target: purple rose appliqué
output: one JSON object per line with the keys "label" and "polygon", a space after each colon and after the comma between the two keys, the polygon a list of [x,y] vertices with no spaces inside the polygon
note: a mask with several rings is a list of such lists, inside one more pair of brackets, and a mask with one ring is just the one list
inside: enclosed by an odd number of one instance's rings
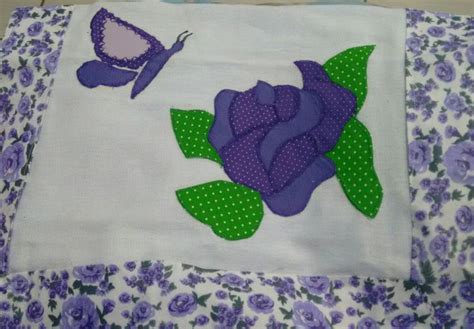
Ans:
{"label": "purple rose appliqu\u00e9", "polygon": [[269,314],[273,311],[274,303],[272,299],[268,296],[260,293],[259,293],[249,296],[248,301],[248,305],[251,309],[257,313]]}
{"label": "purple rose appliqu\u00e9", "polygon": [[301,285],[307,289],[309,293],[314,294],[321,294],[325,293],[328,289],[330,284],[328,277],[324,276],[300,276],[299,275],[298,280],[301,284]]}
{"label": "purple rose appliqu\u00e9", "polygon": [[20,169],[25,165],[25,159],[24,148],[21,143],[16,143],[7,147],[0,156],[0,178],[1,178],[9,182],[12,182],[18,179]]}
{"label": "purple rose appliqu\u00e9", "polygon": [[427,170],[428,166],[432,159],[431,148],[428,143],[422,140],[415,140],[410,143],[408,147],[408,156],[409,166],[414,172],[421,173]]}
{"label": "purple rose appliqu\u00e9", "polygon": [[331,82],[322,66],[313,61],[299,61],[295,63],[303,75],[304,87],[300,89],[287,85],[272,86],[260,80],[256,86],[244,92],[223,89],[215,98],[215,118],[208,137],[210,142],[217,151],[224,163],[224,170],[231,180],[258,191],[270,209],[276,214],[283,216],[292,216],[304,210],[314,189],[320,184],[335,174],[335,165],[325,154],[335,146],[345,125],[355,112],[356,104],[355,96],[349,91]]}
{"label": "purple rose appliqu\u00e9", "polygon": [[105,274],[105,266],[102,264],[98,264],[96,265],[78,266],[73,268],[73,276],[85,283],[89,284],[101,281]]}
{"label": "purple rose appliqu\u00e9", "polygon": [[296,301],[293,306],[293,322],[297,328],[308,328],[329,329],[330,326],[323,314],[313,303],[309,302]]}
{"label": "purple rose appliqu\u00e9", "polygon": [[474,142],[469,141],[465,141],[457,144],[452,144],[444,155],[443,165],[447,168],[447,173],[450,178],[455,182],[460,183],[466,185],[474,185]]}
{"label": "purple rose appliqu\u00e9", "polygon": [[94,328],[98,327],[99,319],[94,302],[90,298],[86,296],[76,296],[68,299],[63,305],[61,313],[61,328],[68,329],[90,328]]}
{"label": "purple rose appliqu\u00e9", "polygon": [[191,294],[181,293],[173,297],[168,306],[168,310],[171,315],[177,317],[182,317],[193,313],[197,308],[197,302],[195,297]]}

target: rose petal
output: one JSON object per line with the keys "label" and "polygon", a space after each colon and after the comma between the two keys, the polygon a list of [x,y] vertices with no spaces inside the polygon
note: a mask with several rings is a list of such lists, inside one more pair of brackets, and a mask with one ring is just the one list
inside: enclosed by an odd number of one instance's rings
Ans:
{"label": "rose petal", "polygon": [[213,124],[210,130],[208,135],[208,139],[212,146],[218,151],[233,138],[233,134],[232,129],[230,124],[230,120],[229,116],[231,103],[237,93],[236,91],[230,90],[221,90],[215,98],[214,102],[215,110],[215,116]]}
{"label": "rose petal", "polygon": [[268,196],[263,197],[264,200],[273,213],[283,216],[292,216],[304,210],[309,200],[314,189],[324,181],[335,175],[335,167],[331,160],[323,156],[321,156],[316,158],[313,162],[302,174],[283,190],[281,192]]}
{"label": "rose petal", "polygon": [[288,121],[298,112],[300,100],[299,91],[296,87],[288,85],[282,85],[274,87],[276,97],[274,105],[275,105],[277,115],[281,121]]}
{"label": "rose petal", "polygon": [[269,169],[276,152],[285,143],[292,139],[309,131],[319,123],[323,112],[321,100],[318,97],[306,91],[301,91],[299,96],[300,100],[300,108],[296,116],[295,116],[289,121],[278,123],[265,137],[260,146],[260,156],[265,168]]}
{"label": "rose petal", "polygon": [[294,62],[300,71],[302,75],[303,81],[303,88],[305,89],[312,90],[316,88],[312,85],[316,82],[331,82],[327,74],[322,65],[318,63],[313,61],[304,60],[302,61],[296,61]]}
{"label": "rose petal", "polygon": [[262,81],[259,80],[257,83],[255,92],[256,94],[257,102],[260,104],[272,105],[274,103],[275,99],[275,92],[272,86],[266,82]]}
{"label": "rose petal", "polygon": [[279,191],[302,173],[314,160],[318,156],[316,144],[313,139],[308,135],[303,135],[286,142],[283,147],[279,148],[277,154],[272,162],[270,170],[270,181],[275,191]]}
{"label": "rose petal", "polygon": [[258,155],[258,147],[267,130],[264,128],[260,128],[254,130],[224,147],[220,153],[222,159],[224,163],[224,169],[226,173],[231,179],[233,181],[254,189],[263,194],[268,194],[273,192],[268,176]]}

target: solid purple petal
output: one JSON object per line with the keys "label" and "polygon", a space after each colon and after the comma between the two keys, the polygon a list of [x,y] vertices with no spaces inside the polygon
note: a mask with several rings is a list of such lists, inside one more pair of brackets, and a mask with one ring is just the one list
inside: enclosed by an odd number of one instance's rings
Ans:
{"label": "solid purple petal", "polygon": [[255,90],[257,101],[260,104],[272,105],[274,103],[275,99],[275,94],[274,90],[272,86],[266,82],[258,80]]}
{"label": "solid purple petal", "polygon": [[77,71],[77,77],[81,84],[89,88],[94,88],[101,85],[113,87],[117,87],[125,85],[136,77],[137,73],[134,71],[130,71],[116,68],[111,65],[95,60],[84,63]]}
{"label": "solid purple petal", "polygon": [[302,91],[300,93],[300,111],[291,120],[278,123],[264,138],[260,146],[260,156],[265,168],[269,169],[272,161],[278,149],[283,146],[284,143],[294,138],[307,132],[317,125],[321,119],[323,111],[321,102],[317,96],[313,95],[310,92]]}
{"label": "solid purple petal", "polygon": [[274,105],[275,105],[277,115],[281,121],[287,121],[291,119],[297,113],[299,106],[300,98],[299,91],[296,87],[288,85],[281,85],[274,88],[276,97]]}
{"label": "solid purple petal", "polygon": [[314,84],[316,82],[329,82],[330,80],[327,74],[322,65],[318,63],[313,61],[304,60],[302,61],[298,61],[294,62],[300,71],[302,75],[303,81],[303,88],[306,89],[311,90],[315,89]]}
{"label": "solid purple petal", "polygon": [[318,94],[325,108],[325,114],[319,125],[313,129],[311,133],[317,142],[319,152],[325,153],[331,150],[336,144],[340,136],[345,125],[353,115],[355,113],[356,103],[356,98],[350,91],[330,82],[315,82],[313,85],[315,86],[314,93]]}
{"label": "solid purple petal", "polygon": [[310,198],[312,193],[316,187],[326,180],[332,177],[335,173],[335,167],[331,160],[323,156],[320,156],[296,179],[281,192],[268,196],[264,196],[263,198],[267,205],[275,214],[283,216],[293,216],[304,210]]}
{"label": "solid purple petal", "polygon": [[255,128],[263,126],[269,126],[277,122],[277,117],[275,113],[274,106],[265,104],[258,104],[255,93],[255,87],[239,94],[234,98],[231,106],[230,121],[235,136],[244,135]]}
{"label": "solid purple petal", "polygon": [[275,191],[279,191],[285,188],[294,179],[300,175],[314,160],[318,156],[317,147],[311,136],[307,135],[302,135],[291,140],[278,149],[278,153],[273,159],[269,173],[270,181]]}
{"label": "solid purple petal", "polygon": [[238,92],[231,90],[221,90],[215,98],[214,103],[215,111],[215,115],[213,124],[208,134],[208,139],[212,146],[218,151],[230,141],[233,137],[233,132],[230,123],[229,119],[230,107],[235,96]]}
{"label": "solid purple petal", "polygon": [[268,176],[258,155],[258,147],[267,130],[264,128],[260,128],[252,131],[246,135],[230,143],[223,148],[220,153],[222,159],[224,163],[224,170],[231,180],[256,190],[263,194],[268,194],[273,192]]}

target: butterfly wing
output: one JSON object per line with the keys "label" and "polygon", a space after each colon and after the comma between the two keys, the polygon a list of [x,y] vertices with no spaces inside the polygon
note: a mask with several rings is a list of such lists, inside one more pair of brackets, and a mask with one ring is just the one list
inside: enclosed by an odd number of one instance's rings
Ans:
{"label": "butterfly wing", "polygon": [[98,57],[104,62],[109,64],[132,69],[136,69],[140,67],[154,55],[163,50],[164,46],[154,37],[141,29],[117,17],[103,8],[96,13],[91,22],[91,37],[94,44],[94,49]]}

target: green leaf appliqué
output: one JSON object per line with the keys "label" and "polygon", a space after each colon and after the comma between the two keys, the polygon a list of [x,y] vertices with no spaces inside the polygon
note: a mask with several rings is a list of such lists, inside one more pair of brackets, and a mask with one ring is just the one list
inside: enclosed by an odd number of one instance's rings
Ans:
{"label": "green leaf appliqu\u00e9", "polygon": [[373,154],[371,137],[366,127],[354,117],[347,124],[338,142],[333,150],[326,154],[336,165],[336,174],[346,195],[353,205],[366,216],[373,218],[377,215],[383,198],[383,190],[376,173],[373,163]]}
{"label": "green leaf appliqu\u00e9", "polygon": [[176,192],[177,197],[183,208],[187,210],[191,215],[202,223],[210,226],[216,235],[227,240],[239,240],[251,237],[255,233],[259,226],[263,217],[263,203],[259,193],[242,185],[220,180],[178,190]]}
{"label": "green leaf appliqu\u00e9", "polygon": [[332,81],[349,90],[356,96],[357,102],[357,106],[356,113],[362,108],[367,94],[367,69],[368,59],[375,47],[373,44],[365,46],[350,48],[336,55],[328,60],[323,66]]}
{"label": "green leaf appliqu\u00e9", "polygon": [[188,110],[170,109],[173,129],[179,146],[186,158],[205,158],[216,162],[222,165],[222,160],[208,140],[208,133],[214,119],[213,115],[206,111],[198,110]]}

